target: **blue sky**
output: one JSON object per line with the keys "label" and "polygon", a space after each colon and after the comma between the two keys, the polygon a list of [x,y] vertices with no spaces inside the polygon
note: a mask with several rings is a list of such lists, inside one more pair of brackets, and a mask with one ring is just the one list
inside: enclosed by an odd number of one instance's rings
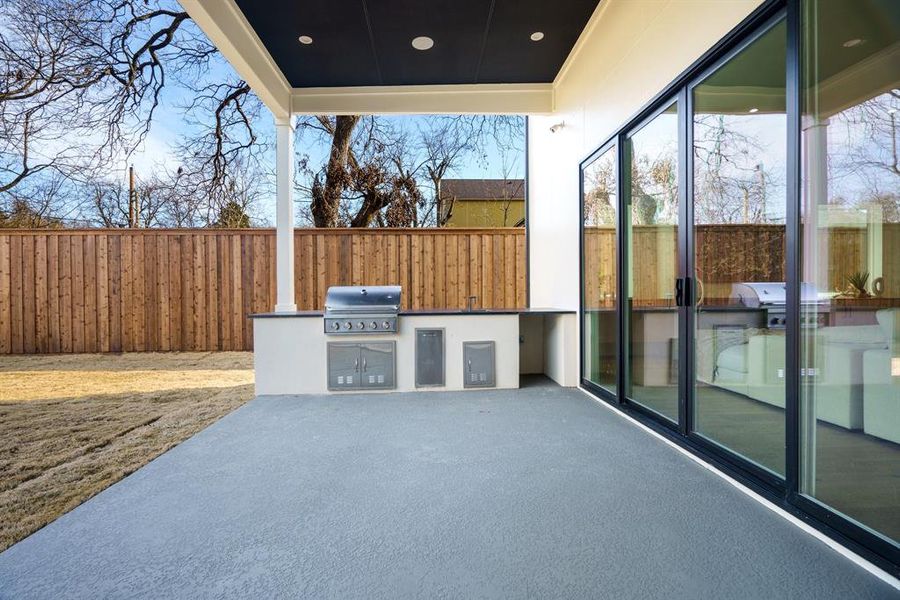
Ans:
{"label": "blue sky", "polygon": [[[123,159],[110,176],[126,178],[128,164],[134,165],[137,176],[150,173],[161,168],[177,169],[179,161],[173,150],[181,135],[188,134],[196,127],[185,114],[183,108],[191,99],[191,90],[173,78],[169,82],[156,111],[149,134],[140,148],[127,160]],[[494,144],[488,144],[483,161],[471,156],[459,169],[450,173],[450,178],[498,178],[502,177],[519,178],[524,177],[525,166],[524,134],[522,151],[507,155],[505,166],[502,154]],[[329,150],[327,141],[312,135],[306,135],[299,140],[295,150],[299,159],[302,154],[309,155],[311,167],[323,164]],[[255,125],[260,136],[271,141],[274,135],[274,127],[271,114],[264,108]],[[274,195],[264,199],[257,208],[260,225],[274,223]],[[211,68],[210,79],[225,80],[237,77],[228,62],[221,60]],[[419,127],[423,117],[419,115],[387,116],[396,126],[413,130]],[[274,165],[274,148],[269,159]]]}

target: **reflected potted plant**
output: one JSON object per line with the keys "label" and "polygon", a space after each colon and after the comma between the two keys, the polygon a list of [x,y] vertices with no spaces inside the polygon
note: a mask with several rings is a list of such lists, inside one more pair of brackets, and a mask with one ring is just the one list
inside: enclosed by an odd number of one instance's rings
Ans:
{"label": "reflected potted plant", "polygon": [[847,286],[844,290],[836,289],[836,297],[863,298],[868,298],[872,296],[867,290],[869,275],[868,271],[862,272],[854,272],[846,277]]}

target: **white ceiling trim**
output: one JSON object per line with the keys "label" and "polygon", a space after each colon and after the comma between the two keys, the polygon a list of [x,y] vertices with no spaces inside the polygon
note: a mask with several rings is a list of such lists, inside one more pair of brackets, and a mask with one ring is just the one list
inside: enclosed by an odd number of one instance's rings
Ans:
{"label": "white ceiling trim", "polygon": [[554,97],[553,84],[467,84],[445,85],[380,86],[317,88],[293,88],[291,110],[296,114],[548,114],[554,111]]}
{"label": "white ceiling trim", "polygon": [[595,8],[595,9],[559,70],[553,82],[554,88],[558,87],[565,78],[569,70],[592,35],[594,30],[600,22],[611,0],[601,0]]}
{"label": "white ceiling trim", "polygon": [[180,0],[181,5],[233,67],[240,77],[245,80],[256,94],[271,111],[276,118],[287,118],[290,114],[291,88],[287,80],[257,35],[233,0]]}

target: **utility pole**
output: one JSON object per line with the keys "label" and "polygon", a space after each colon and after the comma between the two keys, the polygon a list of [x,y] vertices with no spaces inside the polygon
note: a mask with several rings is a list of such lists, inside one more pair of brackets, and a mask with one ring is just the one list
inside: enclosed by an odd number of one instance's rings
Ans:
{"label": "utility pole", "polygon": [[128,204],[129,208],[128,223],[128,228],[134,228],[136,225],[136,212],[135,208],[136,200],[135,186],[134,169],[133,165],[129,167],[129,189]]}

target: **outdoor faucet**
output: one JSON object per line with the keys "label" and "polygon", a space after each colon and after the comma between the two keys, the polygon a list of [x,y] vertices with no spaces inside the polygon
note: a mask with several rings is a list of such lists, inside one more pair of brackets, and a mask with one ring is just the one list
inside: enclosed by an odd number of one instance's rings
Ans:
{"label": "outdoor faucet", "polygon": [[467,297],[467,301],[466,310],[469,312],[473,311],[474,309],[475,302],[477,301],[477,295],[472,295]]}

